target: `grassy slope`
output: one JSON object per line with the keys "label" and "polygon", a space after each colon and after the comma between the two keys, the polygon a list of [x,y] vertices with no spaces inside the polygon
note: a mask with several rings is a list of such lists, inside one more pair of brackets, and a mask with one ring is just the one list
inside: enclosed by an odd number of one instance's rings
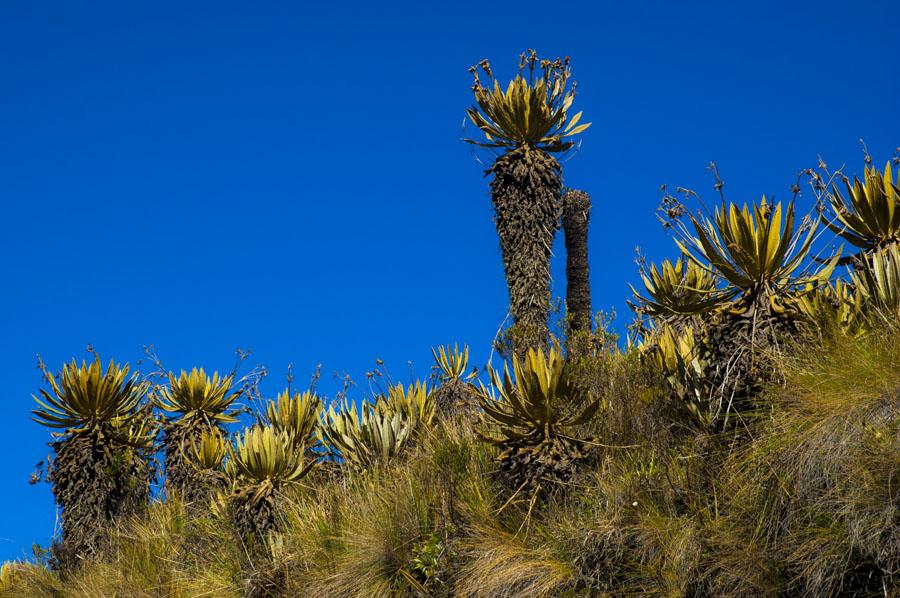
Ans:
{"label": "grassy slope", "polygon": [[806,342],[783,359],[787,384],[767,391],[769,408],[744,420],[737,431],[713,436],[691,428],[680,406],[671,404],[632,354],[606,355],[584,362],[582,376],[606,402],[606,409],[583,432],[597,439],[596,458],[565,492],[546,502],[515,495],[493,482],[493,449],[477,439],[471,421],[448,421],[429,431],[404,461],[361,476],[334,476],[322,471],[292,496],[285,532],[261,547],[239,542],[224,519],[212,514],[190,520],[179,503],[154,504],[145,516],[112,531],[115,547],[106,561],[89,564],[64,580],[40,565],[7,566],[0,584],[0,596],[336,596],[419,595],[500,596],[658,595],[663,596],[897,595],[900,578],[900,337],[879,333],[861,341],[844,337]]}

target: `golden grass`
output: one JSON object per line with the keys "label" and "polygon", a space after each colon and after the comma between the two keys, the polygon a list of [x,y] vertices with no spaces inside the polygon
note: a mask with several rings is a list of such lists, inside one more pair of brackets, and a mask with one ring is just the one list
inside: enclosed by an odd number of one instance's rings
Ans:
{"label": "golden grass", "polygon": [[571,583],[576,572],[572,564],[559,561],[550,545],[529,546],[517,536],[488,525],[474,525],[461,547],[465,555],[465,563],[459,571],[455,588],[457,596],[474,597],[534,596],[538,597],[554,595]]}

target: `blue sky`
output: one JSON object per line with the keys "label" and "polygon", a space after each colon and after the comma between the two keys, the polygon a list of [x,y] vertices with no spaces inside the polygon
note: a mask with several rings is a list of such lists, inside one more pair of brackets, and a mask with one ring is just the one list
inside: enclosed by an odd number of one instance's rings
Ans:
{"label": "blue sky", "polygon": [[[38,385],[37,351],[54,370],[91,343],[104,356],[135,362],[151,342],[170,368],[230,369],[236,346],[253,349],[247,365],[265,364],[271,373],[262,390],[278,391],[288,362],[302,380],[321,362],[324,392],[334,392],[333,371],[347,372],[360,382],[377,357],[397,374],[407,371],[407,359],[424,375],[430,362],[430,346],[457,340],[471,344],[474,362],[482,362],[505,311],[506,292],[486,181],[461,139],[464,110],[470,103],[468,66],[485,57],[509,75],[519,52],[531,46],[548,56],[571,54],[580,92],[576,102],[592,123],[580,152],[565,164],[565,184],[589,191],[594,202],[590,247],[594,309],[616,309],[624,327],[636,245],[653,259],[672,255],[673,245],[653,218],[660,183],[689,186],[713,196],[706,163],[717,160],[731,200],[754,200],[764,193],[786,200],[797,170],[824,160],[861,170],[860,137],[881,165],[900,144],[899,4],[886,1],[849,3],[563,3],[332,3],[4,2],[0,8],[0,196],[2,202],[0,332],[6,423],[0,439],[0,560],[27,555],[32,542],[48,543],[54,520],[50,486],[26,484],[33,465],[47,454],[48,432],[28,419]],[[564,295],[564,255],[560,241],[554,261],[554,293]]]}

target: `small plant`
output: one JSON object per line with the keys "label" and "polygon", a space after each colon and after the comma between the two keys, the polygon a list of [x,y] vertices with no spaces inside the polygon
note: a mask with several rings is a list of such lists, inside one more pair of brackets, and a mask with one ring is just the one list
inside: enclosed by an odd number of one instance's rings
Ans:
{"label": "small plant", "polygon": [[461,351],[457,345],[451,346],[441,346],[436,350],[432,347],[432,353],[438,373],[438,385],[432,392],[432,399],[438,412],[442,414],[449,414],[464,411],[472,411],[477,405],[477,392],[472,383],[475,373],[466,374],[469,358],[469,347],[464,345]]}
{"label": "small plant", "polygon": [[442,567],[441,558],[444,554],[445,548],[440,537],[437,533],[432,533],[431,535],[416,544],[413,551],[413,570],[417,573],[420,578],[422,586],[427,588],[443,582],[438,578]]}

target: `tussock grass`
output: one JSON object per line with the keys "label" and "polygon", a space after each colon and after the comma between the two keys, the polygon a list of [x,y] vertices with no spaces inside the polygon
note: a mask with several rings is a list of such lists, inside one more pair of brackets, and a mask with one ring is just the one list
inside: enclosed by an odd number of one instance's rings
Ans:
{"label": "tussock grass", "polygon": [[900,344],[894,331],[881,331],[863,338],[827,336],[816,351],[793,350],[782,362],[786,384],[767,393],[773,412],[755,425],[756,440],[729,463],[734,495],[733,517],[736,525],[771,556],[771,573],[784,578],[787,587],[803,595],[890,595],[900,582],[900,495],[896,492],[900,471]]}
{"label": "tussock grass", "polygon": [[465,562],[460,571],[456,589],[457,595],[476,597],[503,596],[552,596],[570,585],[576,572],[573,565],[557,558],[552,546],[545,544],[532,546],[526,539],[489,525],[475,525],[468,529],[469,533],[462,546]]}

